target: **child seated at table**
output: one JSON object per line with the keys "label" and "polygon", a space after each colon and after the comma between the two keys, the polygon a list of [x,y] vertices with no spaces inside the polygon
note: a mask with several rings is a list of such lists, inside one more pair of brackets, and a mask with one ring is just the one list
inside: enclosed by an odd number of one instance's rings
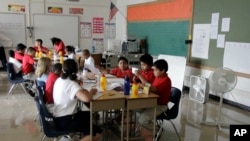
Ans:
{"label": "child seated at table", "polygon": [[74,47],[72,46],[66,46],[66,54],[68,59],[75,59],[75,54]]}
{"label": "child seated at table", "polygon": [[153,64],[153,57],[149,54],[145,54],[140,57],[140,61],[141,71],[135,71],[135,81],[140,82],[143,84],[148,83],[152,84],[155,78],[154,73],[152,68]]}
{"label": "child seated at table", "polygon": [[41,39],[37,39],[35,43],[34,49],[35,47],[36,52],[43,52],[41,53],[46,54],[50,51],[49,50],[48,48],[43,46],[43,40]]}
{"label": "child seated at table", "polygon": [[53,90],[55,81],[59,78],[62,72],[62,65],[61,63],[57,63],[52,66],[52,70],[49,74],[45,85],[45,96],[44,94],[45,103],[50,104],[54,104],[53,95]]}
{"label": "child seated at table", "polygon": [[43,57],[39,59],[37,65],[36,71],[35,72],[37,76],[37,80],[40,81],[46,82],[46,81],[48,77],[48,75],[51,69],[51,60],[47,57]]}
{"label": "child seated at table", "polygon": [[116,77],[121,78],[125,78],[125,76],[129,76],[130,80],[132,80],[133,76],[132,72],[128,65],[128,60],[124,57],[120,57],[118,60],[118,66],[115,68],[111,69],[109,73],[116,76]]}
{"label": "child seated at table", "polygon": [[24,44],[20,43],[18,44],[17,45],[14,57],[15,57],[15,59],[19,61],[21,64],[23,61],[23,59],[26,47]]}
{"label": "child seated at table", "polygon": [[[54,85],[54,87],[58,89],[53,89],[54,108],[53,113],[56,126],[58,130],[70,130],[74,132],[80,132],[84,134],[85,136],[80,140],[90,140],[90,112],[88,111],[78,111],[77,106],[78,101],[85,102],[89,102],[92,100],[94,93],[95,95],[97,91],[98,90],[93,88],[88,91],[88,90],[81,88],[81,87],[77,82],[77,76],[76,74],[78,70],[77,65],[77,63],[72,59],[68,59],[64,61],[63,66],[62,73],[61,77],[57,79]],[[102,131],[98,126],[94,125],[93,126],[93,141],[96,141],[100,139]]]}
{"label": "child seated at table", "polygon": [[22,65],[18,60],[14,58],[15,54],[16,53],[12,50],[9,50],[8,54],[9,52],[9,62],[13,64],[16,74],[19,74],[17,75],[22,76],[22,70],[21,72],[22,66]]}
{"label": "child seated at table", "polygon": [[[168,64],[165,60],[161,59],[159,60],[158,60],[153,64],[153,68],[155,77],[155,79],[150,87],[150,92],[154,93],[159,96],[157,100],[156,116],[160,115],[163,112],[167,110],[167,104],[168,104],[171,92],[171,85],[172,87],[171,81],[166,72],[168,71]],[[153,122],[154,117],[153,116],[154,114],[153,109],[142,109],[144,110],[139,110],[137,111],[140,115],[138,120],[140,125],[146,128],[147,129],[153,129]]]}
{"label": "child seated at table", "polygon": [[26,85],[26,88],[31,96],[34,96],[35,95],[34,91],[35,87],[33,87],[34,81],[36,78],[34,65],[36,64],[35,60],[34,59],[36,50],[32,47],[28,47],[26,55],[25,53],[23,59],[22,68],[23,78],[26,79],[31,80],[31,82],[30,83]]}

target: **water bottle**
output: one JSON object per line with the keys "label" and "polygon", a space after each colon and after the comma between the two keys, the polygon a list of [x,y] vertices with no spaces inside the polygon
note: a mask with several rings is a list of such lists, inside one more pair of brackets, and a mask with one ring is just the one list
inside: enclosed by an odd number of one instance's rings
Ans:
{"label": "water bottle", "polygon": [[130,93],[130,80],[128,76],[125,77],[124,86],[124,95],[129,95]]}
{"label": "water bottle", "polygon": [[138,95],[139,86],[135,80],[132,86],[132,97],[137,97]]}
{"label": "water bottle", "polygon": [[103,73],[100,79],[100,88],[103,92],[104,91],[107,89],[107,80],[104,74]]}
{"label": "water bottle", "polygon": [[95,51],[95,46],[92,46],[92,53],[96,52]]}

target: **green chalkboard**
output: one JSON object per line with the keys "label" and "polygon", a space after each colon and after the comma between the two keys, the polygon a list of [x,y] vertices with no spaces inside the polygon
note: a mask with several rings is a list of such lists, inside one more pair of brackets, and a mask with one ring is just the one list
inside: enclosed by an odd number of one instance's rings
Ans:
{"label": "green chalkboard", "polygon": [[184,41],[188,39],[189,32],[189,28],[190,22],[188,21],[154,21],[152,22],[129,22],[128,25],[128,35],[135,35],[138,40],[142,39],[146,39],[148,44],[148,53],[155,55],[164,54],[180,56],[187,56],[187,52],[188,48]]}
{"label": "green chalkboard", "polygon": [[[219,13],[219,19],[218,34],[225,34],[225,43],[226,41],[235,42],[245,42],[250,43],[250,7],[249,9],[250,4],[250,0],[194,0],[193,20],[193,24],[209,24],[211,23],[211,19],[212,13]],[[217,48],[216,43],[217,45],[217,40],[215,39],[210,39],[209,50],[208,55],[208,59],[204,59],[196,58],[192,57],[192,54],[189,58],[189,63],[214,68],[221,67],[223,66],[223,62],[224,48]],[[229,32],[221,32],[221,26],[222,18],[226,18],[229,17],[230,19],[230,28]]]}

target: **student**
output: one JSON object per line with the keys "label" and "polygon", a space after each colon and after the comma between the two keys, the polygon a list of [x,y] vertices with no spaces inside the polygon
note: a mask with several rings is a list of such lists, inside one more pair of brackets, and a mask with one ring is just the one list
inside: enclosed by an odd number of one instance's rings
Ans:
{"label": "student", "polygon": [[53,90],[55,81],[59,78],[62,72],[62,65],[61,63],[57,63],[53,65],[52,70],[49,74],[45,85],[45,96],[44,94],[45,102],[48,104],[54,104],[53,95]]}
{"label": "student", "polygon": [[74,47],[72,46],[66,46],[66,53],[68,57],[68,59],[75,59],[75,54]]}
{"label": "student", "polygon": [[21,43],[17,44],[17,45],[15,53],[15,59],[19,61],[21,63],[22,63],[25,51],[26,47],[24,44]]}
{"label": "student", "polygon": [[43,46],[43,40],[41,39],[37,39],[35,43],[34,49],[35,47],[36,52],[43,52],[41,53],[46,54],[50,51],[49,50],[48,48]]}
{"label": "student", "polygon": [[58,54],[61,52],[64,57],[65,53],[65,47],[64,42],[60,39],[56,37],[52,37],[54,38],[51,38],[52,43],[55,49],[55,53]]}
{"label": "student", "polygon": [[130,80],[132,80],[133,76],[131,69],[128,67],[128,60],[124,57],[120,57],[118,60],[118,67],[115,68],[110,70],[110,74],[114,75],[119,78],[125,78],[125,76],[129,76]]}
{"label": "student", "polygon": [[[90,131],[89,127],[90,123],[90,112],[88,111],[78,111],[77,108],[77,102],[79,101],[86,102],[90,102],[90,100],[92,100],[94,94],[96,94],[97,90],[93,88],[89,91],[85,89],[81,88],[81,86],[76,82],[77,78],[76,74],[78,70],[77,65],[77,63],[72,59],[68,59],[64,61],[63,66],[62,73],[61,77],[57,79],[54,85],[57,89],[53,89],[54,108],[53,113],[55,122],[58,129],[59,130],[71,130],[77,132],[82,132],[85,136],[80,140],[90,140],[90,135],[89,137]],[[98,127],[94,125],[93,128],[93,141],[96,141],[100,139],[102,130]]]}
{"label": "student", "polygon": [[22,70],[21,72],[22,66],[22,65],[19,61],[14,58],[15,52],[13,50],[9,50],[8,54],[9,52],[9,62],[13,64],[16,74],[20,74],[21,77],[22,75]]}
{"label": "student", "polygon": [[136,71],[135,74],[136,78],[134,79],[138,82],[141,82],[143,84],[148,83],[152,84],[155,78],[154,73],[152,68],[153,64],[153,57],[149,54],[145,54],[141,56],[140,59],[141,71]]}
{"label": "student", "polygon": [[37,65],[35,73],[37,76],[37,80],[40,81],[46,82],[46,81],[48,77],[48,75],[51,69],[51,60],[47,57],[43,57],[39,59]]}
{"label": "student", "polygon": [[91,72],[95,74],[98,74],[99,72],[99,71],[95,66],[95,62],[93,58],[90,54],[89,50],[88,49],[84,49],[82,53],[83,53],[82,56],[83,54],[84,62],[84,66],[83,70],[85,71],[86,70],[89,72]]}
{"label": "student", "polygon": [[[158,95],[157,105],[156,116],[160,115],[163,112],[167,110],[167,104],[168,104],[171,92],[171,85],[172,87],[171,81],[166,72],[168,71],[168,64],[165,60],[161,59],[159,60],[157,60],[153,65],[154,74],[156,78],[150,87],[150,92],[152,92]],[[153,118],[153,110],[151,109],[145,109],[143,110],[139,111],[140,115],[138,120],[140,125],[148,129],[152,129],[153,127]]]}
{"label": "student", "polygon": [[33,97],[35,96],[35,92],[34,94],[35,89],[34,85],[33,85],[36,78],[34,67],[34,66],[36,63],[33,58],[34,58],[35,54],[35,49],[33,47],[29,47],[26,54],[24,54],[22,68],[23,78],[26,79],[30,80],[30,83],[26,84],[25,86],[29,94]]}
{"label": "student", "polygon": [[26,79],[35,80],[36,78],[35,73],[34,75],[35,69],[34,71],[34,66],[36,63],[34,60],[36,50],[35,52],[35,49],[32,47],[30,47],[27,49],[27,53],[24,55],[23,60],[22,68],[23,78]]}

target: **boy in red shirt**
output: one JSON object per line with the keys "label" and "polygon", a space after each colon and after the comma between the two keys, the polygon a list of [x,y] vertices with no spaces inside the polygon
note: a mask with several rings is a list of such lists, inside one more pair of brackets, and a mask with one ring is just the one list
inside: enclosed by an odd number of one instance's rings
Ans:
{"label": "boy in red shirt", "polygon": [[22,68],[23,78],[26,79],[35,80],[36,76],[35,78],[34,70],[35,72],[34,67],[34,66],[36,63],[34,59],[33,59],[35,56],[35,52],[36,52],[34,48],[33,47],[29,47],[27,51],[27,54],[24,55],[23,60]]}
{"label": "boy in red shirt", "polygon": [[47,54],[49,51],[49,49],[43,46],[43,42],[42,39],[37,39],[35,43],[34,49],[35,47],[36,52],[42,52],[43,54]]}
{"label": "boy in red shirt", "polygon": [[114,75],[119,78],[125,78],[125,76],[129,76],[130,80],[132,80],[133,76],[131,69],[129,69],[128,64],[128,60],[124,57],[120,57],[118,60],[118,67],[115,68],[110,70],[110,74]]}
{"label": "boy in red shirt", "polygon": [[145,54],[141,56],[140,59],[141,71],[136,71],[135,74],[136,78],[135,76],[135,81],[140,82],[143,84],[148,83],[152,84],[155,78],[155,76],[153,72],[152,65],[153,67],[153,57],[149,54]]}
{"label": "boy in red shirt", "polygon": [[35,54],[35,49],[33,47],[29,47],[27,50],[27,54],[24,55],[23,60],[22,68],[23,78],[26,79],[30,80],[31,82],[28,84],[26,84],[26,88],[29,93],[33,98],[35,94],[34,92],[34,88],[35,89],[33,85],[36,78],[34,67],[34,66],[36,63],[33,58],[34,58]]}
{"label": "boy in red shirt", "polygon": [[54,104],[53,95],[53,89],[55,81],[59,78],[62,72],[62,64],[58,63],[57,63],[53,65],[52,72],[50,72],[46,81],[45,89],[45,93],[44,98],[46,103],[49,104]]}
{"label": "boy in red shirt", "polygon": [[[160,115],[163,112],[167,110],[167,104],[168,104],[171,92],[171,88],[172,86],[171,81],[166,72],[168,71],[168,64],[165,60],[161,59],[159,60],[157,60],[153,65],[154,74],[156,78],[155,79],[150,88],[150,92],[152,92],[158,95],[157,105],[156,116]],[[151,109],[147,109],[139,111],[138,111],[140,115],[138,120],[139,122],[139,124],[148,129],[152,129],[153,127],[153,118],[153,110]]]}
{"label": "boy in red shirt", "polygon": [[21,43],[17,44],[17,45],[15,53],[14,58],[20,62],[21,64],[23,59],[23,58],[26,47],[24,44]]}

